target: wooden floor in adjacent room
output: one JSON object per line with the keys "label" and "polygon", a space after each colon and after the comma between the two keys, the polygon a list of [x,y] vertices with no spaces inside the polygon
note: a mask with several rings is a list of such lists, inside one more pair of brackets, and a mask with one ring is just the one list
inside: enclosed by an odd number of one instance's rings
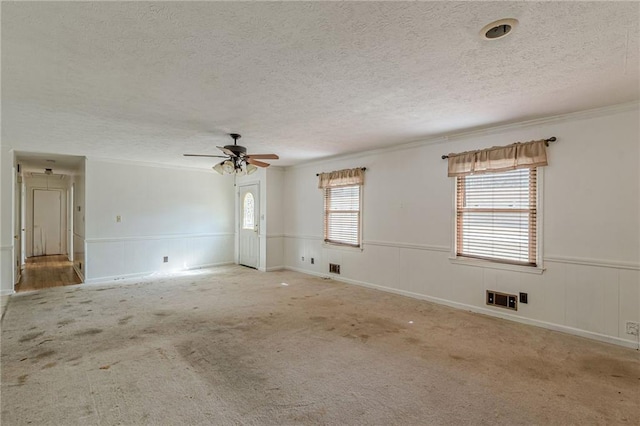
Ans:
{"label": "wooden floor in adjacent room", "polygon": [[81,280],[74,271],[72,262],[68,260],[67,255],[53,255],[49,256],[40,256],[27,258],[20,282],[15,288],[17,292],[40,290],[45,288],[58,287],[70,285],[80,284]]}

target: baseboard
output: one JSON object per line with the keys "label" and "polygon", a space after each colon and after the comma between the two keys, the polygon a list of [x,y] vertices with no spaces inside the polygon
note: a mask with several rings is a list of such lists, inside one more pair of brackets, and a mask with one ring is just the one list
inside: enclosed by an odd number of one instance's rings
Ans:
{"label": "baseboard", "polygon": [[225,262],[213,263],[196,266],[185,269],[185,271],[201,269],[204,269],[214,267],[230,265],[234,265],[237,264],[233,261],[227,261]]}
{"label": "baseboard", "polygon": [[2,322],[7,311],[10,300],[10,295],[8,294],[6,295],[0,295],[0,322]]}
{"label": "baseboard", "polygon": [[[170,273],[172,272],[158,271],[149,271],[145,272],[118,275],[103,277],[91,278],[83,281],[86,284],[91,284],[104,283],[114,281],[126,280],[140,278],[145,278],[161,273]],[[234,264],[234,262],[228,261],[230,262],[225,262],[206,264],[196,266],[185,269],[180,270],[174,272],[177,274],[181,272],[185,272],[194,270],[203,269]]]}
{"label": "baseboard", "polygon": [[15,290],[0,290],[0,297],[6,296],[10,296],[14,294],[15,294]]}
{"label": "baseboard", "polygon": [[73,267],[73,268],[76,273],[80,279],[83,284],[85,281],[85,277],[84,275],[76,265],[74,262]]}
{"label": "baseboard", "polygon": [[334,278],[334,274],[325,273],[327,274],[325,274],[305,269],[288,266],[284,266],[283,269],[306,274],[311,275],[323,278],[333,278],[338,281],[341,281],[340,277]]}
{"label": "baseboard", "polygon": [[337,281],[406,296],[476,313],[500,318],[564,333],[633,349],[640,349],[637,341],[628,340],[620,338],[562,325],[514,315],[508,313],[498,312],[487,308],[475,306],[449,300],[392,288],[343,277],[333,274],[325,274],[293,267],[285,266],[285,269],[310,275],[325,278],[329,278]]}
{"label": "baseboard", "polygon": [[266,268],[266,272],[278,271],[286,269],[284,266],[280,265],[281,266],[274,266]]}

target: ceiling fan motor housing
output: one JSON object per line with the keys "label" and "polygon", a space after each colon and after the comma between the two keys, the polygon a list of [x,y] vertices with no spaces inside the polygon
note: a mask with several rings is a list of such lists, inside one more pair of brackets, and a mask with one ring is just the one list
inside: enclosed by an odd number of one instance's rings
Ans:
{"label": "ceiling fan motor housing", "polygon": [[242,146],[238,145],[227,145],[223,147],[236,154],[236,156],[242,156],[246,155],[246,148]]}

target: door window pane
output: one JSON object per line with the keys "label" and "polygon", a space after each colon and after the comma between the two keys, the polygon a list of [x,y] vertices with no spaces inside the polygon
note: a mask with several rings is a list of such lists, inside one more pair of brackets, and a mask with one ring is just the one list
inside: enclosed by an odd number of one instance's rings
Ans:
{"label": "door window pane", "polygon": [[243,229],[249,229],[253,230],[255,225],[254,220],[255,216],[254,207],[254,198],[252,193],[246,193],[244,197],[243,204]]}

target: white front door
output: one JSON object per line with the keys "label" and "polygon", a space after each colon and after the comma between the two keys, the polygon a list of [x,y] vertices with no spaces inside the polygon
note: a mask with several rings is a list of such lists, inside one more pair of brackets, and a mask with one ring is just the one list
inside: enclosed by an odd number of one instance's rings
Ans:
{"label": "white front door", "polygon": [[61,254],[62,245],[61,240],[61,191],[39,190],[34,190],[33,225],[33,256]]}
{"label": "white front door", "polygon": [[240,186],[239,197],[239,240],[238,263],[247,266],[254,268],[258,268],[259,258],[259,191],[257,183],[252,185]]}

